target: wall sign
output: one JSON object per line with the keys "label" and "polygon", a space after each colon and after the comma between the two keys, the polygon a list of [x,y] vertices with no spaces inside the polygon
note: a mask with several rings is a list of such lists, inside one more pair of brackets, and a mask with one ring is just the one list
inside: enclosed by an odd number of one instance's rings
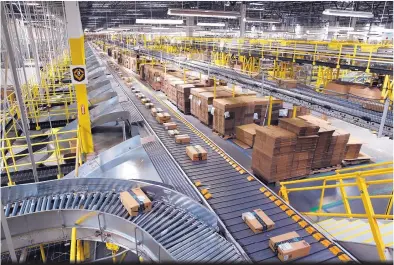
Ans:
{"label": "wall sign", "polygon": [[84,65],[71,65],[70,69],[71,69],[72,84],[87,84],[88,82],[86,74],[86,66]]}

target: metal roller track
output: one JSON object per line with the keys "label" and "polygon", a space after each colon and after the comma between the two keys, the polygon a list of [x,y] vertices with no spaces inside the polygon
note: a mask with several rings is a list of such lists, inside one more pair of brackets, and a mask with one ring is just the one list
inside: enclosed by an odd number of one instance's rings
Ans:
{"label": "metal roller track", "polygon": [[[348,122],[364,128],[377,131],[379,130],[382,113],[364,109],[360,109],[360,103],[355,110],[354,104],[358,104],[346,100],[336,99],[334,101],[333,97],[319,93],[311,89],[297,88],[303,92],[301,93],[291,90],[282,89],[267,82],[262,83],[261,81],[257,80],[241,74],[233,70],[227,69],[220,67],[209,65],[207,63],[194,61],[183,61],[179,58],[172,57],[158,52],[140,50],[141,54],[170,62],[182,68],[195,70],[208,75],[217,77],[230,83],[237,84],[241,86],[264,95],[271,95],[277,98],[300,106],[304,106],[310,109]],[[383,136],[393,137],[392,117],[392,113],[389,113],[383,128]]]}
{"label": "metal roller track", "polygon": [[[56,239],[57,233],[51,230],[63,231],[68,230],[78,220],[84,220],[78,223],[77,234],[78,238],[83,240],[84,236],[91,235],[86,231],[92,228],[96,235],[88,239],[94,241],[113,242],[134,252],[143,251],[152,261],[180,261],[189,262],[196,261],[219,262],[242,262],[241,258],[234,246],[217,233],[215,218],[208,210],[180,194],[160,186],[140,181],[133,181],[109,179],[66,179],[55,181],[2,188],[2,202],[16,249],[34,244],[44,243]],[[151,212],[141,213],[135,217],[130,216],[119,199],[119,193],[123,190],[127,190],[137,186],[141,187],[149,196],[153,204]],[[2,237],[2,252],[7,251],[5,241]],[[44,223],[36,223],[40,220]]]}
{"label": "metal roller track", "polygon": [[[153,90],[149,90],[141,83],[135,80],[132,85],[142,91],[155,105],[172,114],[172,121],[177,123],[179,131],[183,134],[188,134],[191,138],[191,145],[201,145],[208,153],[208,160],[204,161],[192,162],[186,154],[184,145],[176,144],[174,140],[151,115],[149,110],[140,106],[139,99],[133,95],[130,100],[134,103],[155,133],[191,181],[200,181],[204,188],[208,188],[213,197],[206,201],[220,218],[230,235],[242,248],[250,259],[255,262],[263,262],[268,261],[279,262],[277,256],[269,249],[268,242],[270,237],[293,231],[295,231],[311,245],[310,255],[296,260],[302,262],[338,262],[340,258],[346,257],[350,260],[355,260],[351,255],[334,243],[319,233],[317,228],[299,214],[296,210],[286,203],[265,185],[258,180],[249,182],[246,178],[252,174],[239,165],[227,154],[175,112],[156,96]],[[242,213],[256,209],[261,208],[276,224],[275,228],[267,233],[255,234],[247,227],[241,217]],[[329,242],[329,248],[322,244],[322,242]],[[308,227],[313,229],[313,233],[306,231]],[[316,237],[315,233],[319,234],[320,239]],[[294,216],[299,216],[296,220]],[[120,78],[117,79],[122,82]]]}

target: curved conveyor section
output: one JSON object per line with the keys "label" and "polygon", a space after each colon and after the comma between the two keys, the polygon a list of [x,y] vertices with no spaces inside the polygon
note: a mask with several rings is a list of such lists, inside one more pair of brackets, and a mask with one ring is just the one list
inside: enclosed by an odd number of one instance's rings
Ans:
{"label": "curved conveyor section", "polygon": [[[111,242],[145,257],[153,261],[216,262],[239,262],[243,260],[236,248],[218,233],[217,220],[214,214],[204,207],[184,195],[156,184],[139,181],[108,179],[68,179],[7,187],[1,188],[1,197],[15,249],[48,242],[70,240],[71,227],[77,227],[77,238],[103,242]],[[140,186],[153,202],[153,207],[151,211],[132,218],[120,203],[119,192]],[[1,245],[3,253],[9,251],[2,231]]]}

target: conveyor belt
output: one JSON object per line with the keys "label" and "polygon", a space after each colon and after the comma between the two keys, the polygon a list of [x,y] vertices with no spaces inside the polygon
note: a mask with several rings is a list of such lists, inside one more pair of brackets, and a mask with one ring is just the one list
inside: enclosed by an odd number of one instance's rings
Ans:
{"label": "conveyor belt", "polygon": [[[116,180],[90,179],[87,183],[87,179],[65,179],[60,181],[32,184],[27,187],[6,187],[11,190],[2,193],[2,202],[4,206],[5,215],[10,223],[10,230],[12,235],[17,236],[24,233],[17,234],[16,227],[11,225],[14,220],[18,222],[18,217],[42,213],[62,215],[66,221],[73,217],[72,210],[89,211],[95,211],[104,214],[106,213],[121,218],[122,229],[127,229],[128,225],[132,224],[139,229],[153,237],[170,255],[172,260],[187,262],[199,261],[212,262],[239,262],[243,260],[233,245],[223,238],[217,231],[212,218],[207,222],[202,217],[207,210],[188,202],[188,199],[156,185],[142,182],[134,182],[123,180]],[[131,216],[123,206],[119,197],[120,192],[139,185],[147,194],[151,194],[152,210],[146,213],[140,213],[135,217]],[[99,229],[103,232],[110,231],[114,232],[123,230],[115,228],[113,223],[106,223],[104,227]],[[138,240],[147,245],[144,236],[142,232]],[[79,229],[84,229],[84,220],[78,224],[77,234]],[[43,193],[29,191],[33,187]],[[84,190],[90,182],[92,182],[92,186]],[[40,238],[41,242],[46,242],[47,238]],[[162,195],[168,193],[168,200]],[[15,245],[25,244],[18,241]],[[31,227],[28,232],[35,231]],[[61,222],[58,228],[62,229]],[[155,248],[150,251],[157,251]],[[37,230],[37,234],[42,232]],[[72,187],[69,183],[73,183]]]}
{"label": "conveyor belt", "polygon": [[[34,181],[32,170],[28,169],[29,170],[23,170],[12,172],[10,172],[13,183],[20,184],[30,183]],[[58,170],[58,166],[46,166],[42,167],[37,167],[37,171],[39,180],[42,181],[57,179]],[[74,163],[69,164],[64,164],[60,165],[61,172],[65,175],[71,172],[76,168]],[[8,178],[6,173],[1,173],[1,186],[6,186],[8,182]]]}
{"label": "conveyor belt", "polygon": [[[231,234],[242,247],[250,258],[255,262],[268,261],[280,261],[268,247],[268,242],[270,237],[288,232],[295,231],[302,237],[311,244],[311,254],[296,261],[327,262],[352,259],[344,250],[318,232],[313,226],[257,179],[248,182],[247,177],[251,175],[205,136],[153,94],[153,90],[149,90],[139,82],[134,81],[133,85],[141,90],[155,105],[172,114],[172,120],[178,124],[178,130],[182,133],[190,134],[192,145],[201,145],[208,153],[208,161],[191,162],[185,152],[185,146],[176,144],[163,128],[163,126],[157,123],[146,108],[138,106],[139,100],[134,96],[130,98],[135,104],[149,124],[182,169],[192,181],[200,181],[204,188],[208,188],[212,196],[208,203],[224,223]],[[262,209],[276,224],[275,228],[267,233],[255,234],[246,226],[241,217],[242,212],[252,211],[257,208]]]}
{"label": "conveyor belt", "polygon": [[[171,62],[181,67],[198,71],[238,85],[266,95],[271,95],[277,98],[293,104],[305,107],[348,122],[365,128],[378,131],[381,120],[381,113],[362,108],[359,103],[357,109],[353,108],[355,103],[340,99],[335,99],[335,104],[330,101],[334,100],[332,96],[322,94],[317,92],[312,89],[299,88],[306,92],[302,93],[291,90],[282,89],[267,82],[263,84],[258,80],[254,79],[230,69],[209,65],[203,62],[190,60],[182,61],[178,58],[166,54],[150,51],[140,50],[140,53],[153,57]],[[382,135],[392,137],[393,133],[392,120],[392,113],[389,112],[385,121]]]}
{"label": "conveyor belt", "polygon": [[75,119],[69,119],[68,121],[66,120],[55,120],[50,122],[48,121],[44,121],[36,123],[34,122],[30,122],[29,127],[30,125],[30,130],[35,130],[37,129],[37,125],[39,126],[39,130],[46,129],[52,128],[56,128],[63,127],[74,120]]}

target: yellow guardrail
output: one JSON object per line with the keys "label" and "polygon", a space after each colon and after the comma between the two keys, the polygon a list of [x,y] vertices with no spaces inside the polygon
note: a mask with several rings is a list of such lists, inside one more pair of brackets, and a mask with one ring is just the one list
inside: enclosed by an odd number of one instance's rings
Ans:
{"label": "yellow guardrail", "polygon": [[[301,213],[309,216],[330,217],[359,218],[367,218],[376,244],[378,254],[381,260],[386,260],[384,252],[385,248],[377,221],[377,219],[393,219],[393,215],[390,214],[393,204],[393,192],[388,195],[370,195],[368,189],[370,186],[382,184],[393,184],[393,178],[368,180],[368,178],[386,175],[392,176],[393,172],[393,162],[385,162],[362,166],[337,170],[335,175],[297,180],[280,182],[280,189],[279,194],[283,199],[289,203],[289,193],[298,192],[302,192],[314,190],[321,190],[321,194],[319,202],[319,206],[317,212],[305,212]],[[345,210],[345,213],[341,212],[328,213],[322,212],[324,197],[326,189],[336,189],[339,188]],[[384,214],[376,214],[370,199],[388,199],[386,210]],[[349,202],[352,199],[361,199],[365,210],[362,214],[352,212]],[[345,187],[357,187],[361,195],[356,195],[348,196]],[[309,184],[312,186],[292,188],[288,186],[297,184]],[[313,182],[322,182],[322,184],[314,185]],[[335,184],[328,184],[328,182],[335,182]]]}
{"label": "yellow guardrail", "polygon": [[[79,130],[60,131],[53,129],[49,133],[32,135],[31,139],[38,137],[44,137],[44,140],[36,143],[31,144],[33,149],[38,148],[32,155],[47,155],[48,157],[35,163],[37,165],[55,162],[58,166],[58,177],[62,177],[62,173],[60,169],[60,165],[65,163],[66,160],[73,159],[77,160],[76,168],[82,163],[81,150],[80,151],[81,145],[78,137],[79,133]],[[6,172],[8,179],[8,185],[13,185],[14,183],[12,179],[12,172],[16,172],[22,167],[27,167],[32,165],[31,162],[24,162],[18,163],[19,158],[20,159],[29,157],[29,153],[15,153],[15,149],[27,150],[27,144],[15,144],[16,141],[25,140],[25,137],[19,136],[21,137],[13,137],[2,139],[4,147],[0,147],[1,157],[0,162],[2,166],[2,171]],[[75,154],[70,156],[64,157],[65,154]],[[54,149],[45,149],[50,146]]]}

